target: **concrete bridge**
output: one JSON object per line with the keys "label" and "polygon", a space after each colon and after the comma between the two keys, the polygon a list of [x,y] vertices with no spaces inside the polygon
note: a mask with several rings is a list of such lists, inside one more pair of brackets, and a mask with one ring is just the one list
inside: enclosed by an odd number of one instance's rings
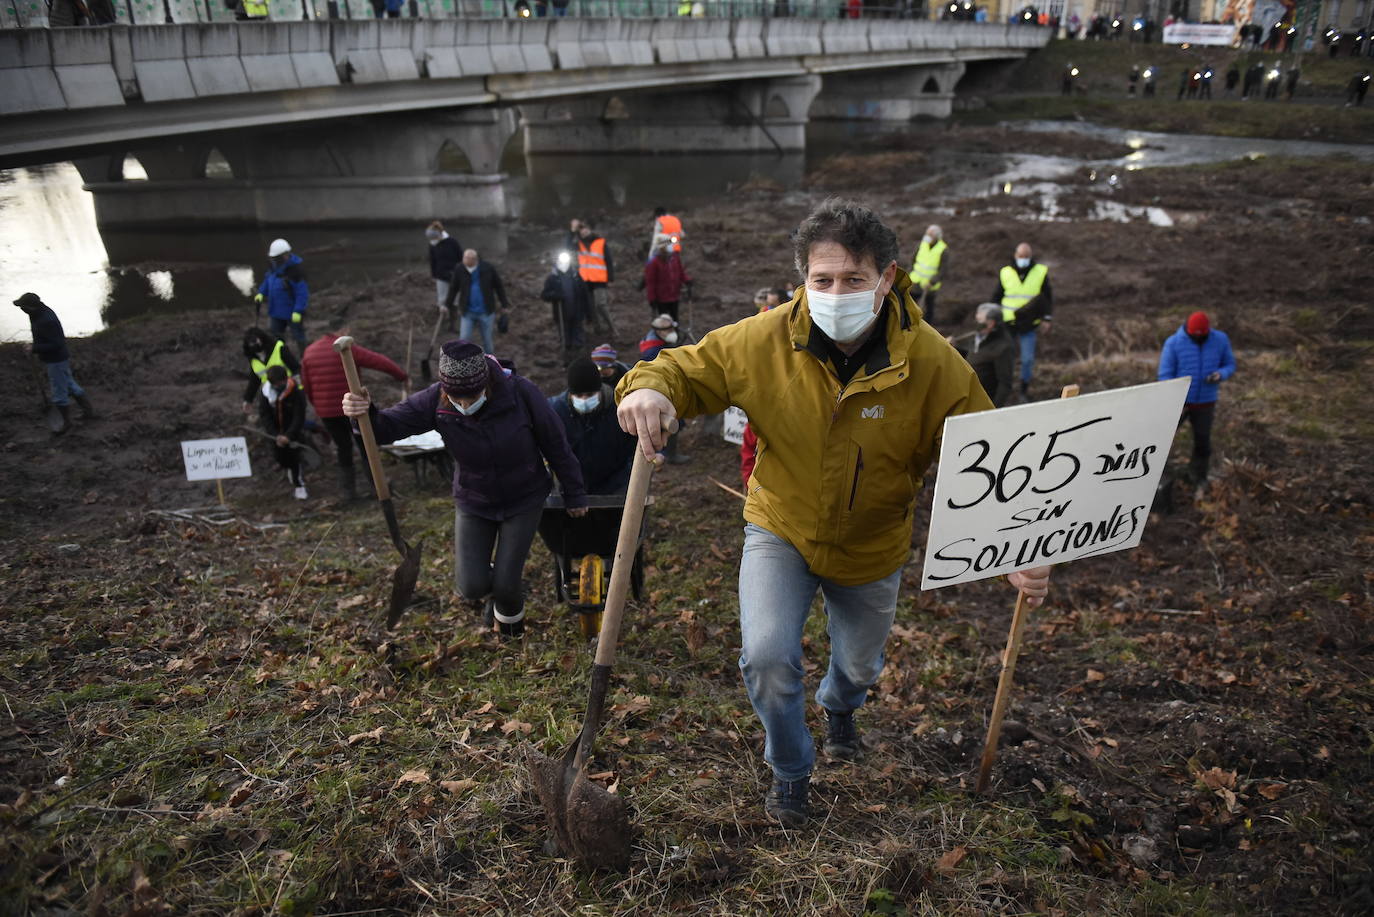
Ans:
{"label": "concrete bridge", "polygon": [[[357,218],[411,220],[432,213],[477,219],[507,213],[500,162],[509,141],[521,132],[526,154],[793,151],[804,149],[806,123],[813,118],[898,120],[949,115],[956,86],[969,68],[1013,60],[1044,44],[1049,31],[1035,27],[903,20],[569,18],[565,19],[433,19],[220,23],[0,31],[0,167],[73,159],[96,198],[97,217],[106,225],[169,222],[179,218],[270,223],[346,221]],[[133,155],[148,179],[128,182],[124,164]]]}

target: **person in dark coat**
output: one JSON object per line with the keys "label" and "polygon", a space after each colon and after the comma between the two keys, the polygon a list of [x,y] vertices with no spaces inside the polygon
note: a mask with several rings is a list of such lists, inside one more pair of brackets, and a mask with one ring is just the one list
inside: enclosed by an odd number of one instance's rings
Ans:
{"label": "person in dark coat", "polygon": [[1157,378],[1161,381],[1178,378],[1190,378],[1191,382],[1180,423],[1186,419],[1192,426],[1194,441],[1189,471],[1193,482],[1201,486],[1207,479],[1211,453],[1211,433],[1220,383],[1231,378],[1237,369],[1228,336],[1223,332],[1213,329],[1206,312],[1198,311],[1191,314],[1185,323],[1165,341],[1161,354]]}
{"label": "person in dark coat", "polygon": [[684,290],[690,299],[692,280],[686,271],[679,254],[672,251],[667,243],[662,243],[654,252],[653,256],[645,266],[642,284],[652,315],[669,314],[676,322],[679,318],[679,302]]}
{"label": "person in dark coat", "polygon": [[70,354],[61,322],[53,310],[45,304],[37,294],[28,291],[12,303],[26,313],[30,321],[32,342],[30,351],[45,364],[49,381],[52,404],[60,413],[61,425],[52,432],[60,435],[70,429],[70,400],[76,400],[85,418],[94,418],[96,413],[83,388],[76,381],[70,368]]}
{"label": "person in dark coat", "polygon": [[579,357],[568,366],[567,389],[549,399],[550,405],[562,421],[569,445],[579,463],[588,494],[622,494],[627,489],[636,442],[635,438],[621,430],[616,414],[614,387],[603,379],[597,366],[589,357]]}
{"label": "person in dark coat", "polygon": [[550,303],[554,325],[560,329],[563,349],[562,358],[565,363],[585,348],[584,326],[592,311],[592,299],[590,290],[574,265],[572,253],[564,251],[557,255],[554,268],[546,278],[540,298]]}
{"label": "person in dark coat", "polygon": [[1242,100],[1248,99],[1251,94],[1259,90],[1264,76],[1264,68],[1262,63],[1256,62],[1246,69],[1242,89]]}
{"label": "person in dark coat", "polygon": [[266,380],[261,387],[258,402],[259,417],[265,431],[274,437],[274,453],[278,464],[287,471],[295,499],[303,500],[308,498],[299,457],[299,450],[291,446],[292,441],[299,441],[304,427],[306,412],[305,396],[300,385],[283,366],[274,364],[266,370]]}
{"label": "person in dark coat", "polygon": [[455,501],[455,589],[462,598],[477,608],[485,604],[488,625],[497,624],[502,635],[511,640],[524,632],[523,569],[552,481],[544,463],[557,475],[569,516],[585,516],[587,503],[582,471],[568,444],[562,423],[534,383],[508,370],[474,344],[460,339],[444,343],[439,360],[439,381],[393,407],[378,412],[367,394],[343,394],[342,411],[351,418],[370,411],[377,442],[384,444],[435,429],[455,463],[453,494]]}
{"label": "person in dark coat", "polygon": [[1002,306],[996,303],[982,303],[975,311],[976,331],[958,340],[950,339],[956,349],[976,372],[980,382],[996,408],[1004,407],[1012,395],[1017,342],[1001,321]]}
{"label": "person in dark coat", "polygon": [[462,250],[459,241],[447,233],[441,221],[435,220],[427,228],[425,233],[429,248],[430,273],[436,287],[436,306],[447,314],[448,308],[446,304],[452,277],[462,258]]}
{"label": "person in dark coat", "polygon": [[509,305],[500,275],[493,266],[480,260],[476,250],[468,249],[463,253],[462,260],[452,273],[450,287],[445,298],[445,307],[451,309],[456,299],[461,324],[455,322],[453,328],[464,340],[472,340],[479,334],[486,353],[494,353],[493,325],[498,312],[505,312]]}

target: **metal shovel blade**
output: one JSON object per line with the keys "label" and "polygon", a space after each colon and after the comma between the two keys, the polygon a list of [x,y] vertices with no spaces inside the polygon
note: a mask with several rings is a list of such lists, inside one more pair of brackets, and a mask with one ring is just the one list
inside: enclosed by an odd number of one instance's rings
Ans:
{"label": "metal shovel blade", "polygon": [[[609,667],[595,666],[589,714],[581,734],[564,752],[559,760],[553,760],[532,749],[529,754],[530,779],[548,819],[555,844],[562,853],[572,856],[587,869],[628,870],[632,853],[632,830],[626,801],[589,780],[586,774],[586,759],[600,722],[600,715],[609,679]],[[578,754],[584,744],[588,752]]]}
{"label": "metal shovel blade", "polygon": [[422,540],[413,546],[405,545],[402,561],[393,572],[390,604],[386,622],[387,629],[394,628],[405,610],[410,605],[420,571]]}

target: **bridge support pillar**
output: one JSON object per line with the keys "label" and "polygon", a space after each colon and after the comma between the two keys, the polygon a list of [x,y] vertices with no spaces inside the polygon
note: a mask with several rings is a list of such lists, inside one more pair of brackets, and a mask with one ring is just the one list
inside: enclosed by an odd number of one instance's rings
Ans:
{"label": "bridge support pillar", "polygon": [[576,153],[650,153],[800,151],[805,149],[805,129],[812,101],[821,87],[820,77],[809,75],[706,86],[671,92],[652,92],[558,100],[520,105],[527,154]]}
{"label": "bridge support pillar", "polygon": [[919,117],[945,118],[951,114],[955,87],[964,74],[966,65],[961,61],[918,65],[900,69],[864,72],[851,71],[825,74],[823,88],[812,107],[811,114],[814,119],[841,120],[907,121]]}
{"label": "bridge support pillar", "polygon": [[[518,124],[514,108],[488,107],[352,120],[344,124],[195,136],[171,146],[153,144],[80,161],[77,165],[95,201],[97,222],[105,226],[198,222],[222,224],[292,224],[449,219],[491,219],[509,216],[501,157]],[[125,180],[125,155],[135,157],[148,177],[142,181]]]}

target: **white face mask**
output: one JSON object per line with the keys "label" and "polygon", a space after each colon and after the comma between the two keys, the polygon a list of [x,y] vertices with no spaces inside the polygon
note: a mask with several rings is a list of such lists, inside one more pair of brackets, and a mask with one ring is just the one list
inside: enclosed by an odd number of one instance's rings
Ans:
{"label": "white face mask", "polygon": [[928,245],[934,245],[936,242],[936,238],[930,234],[926,234],[923,238],[923,241]]}
{"label": "white face mask", "polygon": [[465,407],[450,399],[450,402],[457,411],[465,416],[470,416],[478,412],[485,404],[487,400],[487,394],[484,392],[479,398],[470,405]]}
{"label": "white face mask", "polygon": [[678,332],[675,330],[670,330],[665,332],[660,332],[659,337],[665,342],[669,344],[676,344],[678,340]]}
{"label": "white face mask", "polygon": [[806,289],[806,295],[812,321],[833,341],[840,344],[852,342],[860,337],[876,319],[875,311],[877,286],[873,289],[845,294],[833,294]]}
{"label": "white face mask", "polygon": [[1031,260],[1030,258],[1026,258],[1016,257],[1015,262],[1016,266],[1021,269],[1024,269],[1030,266]]}
{"label": "white face mask", "polygon": [[585,396],[571,395],[571,400],[572,406],[576,412],[583,414],[591,413],[596,410],[600,403],[600,393],[589,396]]}

